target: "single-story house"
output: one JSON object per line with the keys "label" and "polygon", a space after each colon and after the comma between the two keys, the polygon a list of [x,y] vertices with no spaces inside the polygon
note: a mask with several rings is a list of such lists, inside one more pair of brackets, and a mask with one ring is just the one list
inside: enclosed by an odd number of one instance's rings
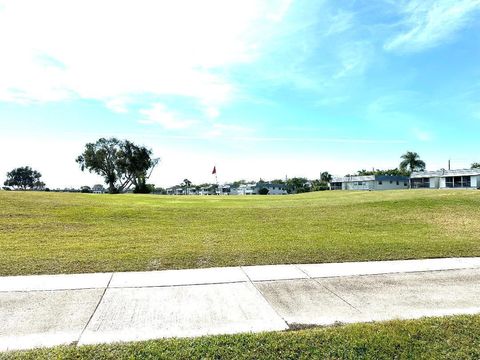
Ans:
{"label": "single-story house", "polygon": [[198,191],[198,195],[215,195],[216,191],[214,187],[212,186],[208,186],[210,187],[203,187]]}
{"label": "single-story house", "polygon": [[175,187],[168,188],[166,189],[167,195],[184,195],[185,192],[183,188],[179,186],[173,186]]}
{"label": "single-story house", "polygon": [[255,189],[255,194],[260,194],[260,190],[263,189],[267,189],[268,191],[267,195],[284,195],[288,194],[286,187],[287,186],[283,184],[273,183],[266,183],[260,182],[256,184]]}
{"label": "single-story house", "polygon": [[198,190],[194,187],[188,187],[190,188],[186,189],[186,194],[189,195],[198,195]]}
{"label": "single-story house", "polygon": [[226,184],[219,186],[216,190],[216,194],[221,195],[235,195],[237,194],[237,190],[233,185],[227,184]]}
{"label": "single-story house", "polygon": [[330,184],[331,190],[384,190],[405,189],[409,189],[409,178],[405,176],[376,175],[375,175],[368,176],[355,176],[339,177],[333,178]]}
{"label": "single-story house", "polygon": [[480,188],[480,169],[470,169],[448,170],[441,169],[443,170],[433,171],[414,172],[411,176],[411,188],[418,188],[445,189],[454,188],[475,189]]}
{"label": "single-story house", "polygon": [[241,184],[236,190],[236,194],[239,195],[251,195],[256,194],[256,184],[252,184],[254,183],[250,184]]}
{"label": "single-story house", "polygon": [[92,193],[97,194],[101,194],[105,193],[105,189],[104,189],[103,185],[99,184],[95,184],[92,188]]}

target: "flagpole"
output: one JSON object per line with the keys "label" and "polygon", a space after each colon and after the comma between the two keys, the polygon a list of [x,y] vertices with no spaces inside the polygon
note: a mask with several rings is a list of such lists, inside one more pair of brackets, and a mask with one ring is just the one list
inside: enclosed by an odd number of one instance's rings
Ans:
{"label": "flagpole", "polygon": [[216,175],[215,176],[215,179],[217,187],[216,193],[218,190],[219,185],[218,182],[218,178],[217,173],[216,166],[215,164],[212,172],[212,174]]}

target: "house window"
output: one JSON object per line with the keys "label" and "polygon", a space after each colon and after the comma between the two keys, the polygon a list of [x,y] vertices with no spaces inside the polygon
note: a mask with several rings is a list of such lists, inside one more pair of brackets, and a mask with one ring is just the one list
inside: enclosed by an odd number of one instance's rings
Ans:
{"label": "house window", "polygon": [[399,181],[397,181],[396,184],[399,185]]}
{"label": "house window", "polygon": [[416,178],[411,180],[412,186],[412,188],[429,188],[430,186],[430,178]]}
{"label": "house window", "polygon": [[449,188],[453,188],[453,177],[446,177],[446,187]]}
{"label": "house window", "polygon": [[454,177],[446,177],[446,187],[449,188],[466,188],[471,187],[471,177],[469,176],[458,176]]}
{"label": "house window", "polygon": [[383,181],[379,181],[379,183],[378,181],[379,185],[383,185]]}

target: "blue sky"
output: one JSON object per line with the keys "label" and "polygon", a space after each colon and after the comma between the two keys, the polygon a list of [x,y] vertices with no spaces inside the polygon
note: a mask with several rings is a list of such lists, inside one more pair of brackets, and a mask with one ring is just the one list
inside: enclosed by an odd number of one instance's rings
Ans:
{"label": "blue sky", "polygon": [[47,184],[52,187],[90,185],[101,180],[97,177],[80,171],[73,159],[82,152],[84,143],[111,136],[130,139],[152,148],[162,161],[152,176],[152,183],[163,186],[172,185],[188,178],[195,183],[212,181],[211,170],[216,164],[220,181],[301,176],[316,178],[322,170],[341,175],[361,169],[397,167],[401,154],[408,150],[419,152],[431,170],[445,167],[450,158],[454,167],[463,168],[480,159],[478,140],[480,124],[480,0],[368,0],[186,1],[51,1],[0,1],[0,173],[4,174],[16,166],[29,165],[41,171]]}

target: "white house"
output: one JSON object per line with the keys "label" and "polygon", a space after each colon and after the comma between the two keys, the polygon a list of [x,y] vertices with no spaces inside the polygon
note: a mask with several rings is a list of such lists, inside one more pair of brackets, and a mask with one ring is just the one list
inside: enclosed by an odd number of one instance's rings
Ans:
{"label": "white house", "polygon": [[251,195],[256,194],[256,184],[250,183],[252,184],[241,184],[236,190],[236,194],[239,195]]}
{"label": "white house", "polygon": [[166,189],[167,195],[184,195],[185,192],[183,188],[179,186],[173,186],[175,187],[168,188]]}
{"label": "white house", "polygon": [[233,185],[227,184],[223,184],[225,185],[220,185],[216,190],[216,194],[219,195],[235,195],[237,194],[237,190]]}
{"label": "white house", "polygon": [[384,190],[407,189],[409,188],[409,178],[405,176],[374,175],[369,176],[357,176],[339,177],[333,178],[330,184],[331,190]]}
{"label": "white house", "polygon": [[480,169],[470,169],[448,170],[441,169],[443,170],[434,171],[414,172],[411,176],[411,184],[412,188],[420,188],[443,189],[455,188],[464,189],[475,189],[480,188]]}
{"label": "white house", "polygon": [[103,185],[99,184],[95,184],[92,188],[92,193],[97,194],[101,194],[105,193],[105,189],[104,189]]}
{"label": "white house", "polygon": [[209,186],[207,187],[203,187],[198,191],[198,195],[215,195],[215,188],[213,186]]}
{"label": "white house", "polygon": [[259,183],[241,184],[238,188],[230,190],[232,195],[256,195],[260,193],[260,190],[264,188],[268,190],[267,195],[283,195],[287,194],[287,191],[285,185],[272,183],[258,182]]}
{"label": "white house", "polygon": [[194,187],[190,187],[186,190],[186,194],[189,195],[198,195],[199,191]]}
{"label": "white house", "polygon": [[288,194],[286,187],[287,186],[283,184],[271,183],[266,183],[260,182],[256,184],[255,191],[256,194],[259,194],[261,189],[267,189],[268,191],[267,195],[284,195]]}

